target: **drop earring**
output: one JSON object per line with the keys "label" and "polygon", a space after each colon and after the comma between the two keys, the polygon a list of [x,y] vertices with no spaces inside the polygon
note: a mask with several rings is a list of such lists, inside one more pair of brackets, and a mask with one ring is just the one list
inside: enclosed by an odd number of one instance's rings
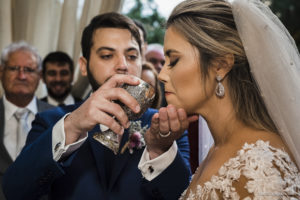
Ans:
{"label": "drop earring", "polygon": [[218,75],[216,76],[217,84],[215,91],[216,95],[216,96],[220,98],[224,97],[225,93],[225,89],[222,83],[221,84],[222,78],[222,77]]}

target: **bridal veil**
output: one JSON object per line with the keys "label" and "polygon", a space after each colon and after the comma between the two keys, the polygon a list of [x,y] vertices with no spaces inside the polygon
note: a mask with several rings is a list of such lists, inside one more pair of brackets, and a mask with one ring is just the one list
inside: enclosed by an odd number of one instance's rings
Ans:
{"label": "bridal veil", "polygon": [[267,107],[269,113],[277,127],[282,138],[286,143],[292,152],[298,166],[300,168],[300,56],[294,41],[284,26],[268,7],[259,0],[227,0],[231,5],[238,32],[243,44],[250,67],[252,73],[259,87],[262,96]]}

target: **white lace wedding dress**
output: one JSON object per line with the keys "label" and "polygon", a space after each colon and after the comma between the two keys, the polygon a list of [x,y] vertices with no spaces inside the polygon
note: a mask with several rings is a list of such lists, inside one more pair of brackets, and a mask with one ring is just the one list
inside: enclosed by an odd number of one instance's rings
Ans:
{"label": "white lace wedding dress", "polygon": [[[211,180],[207,182],[202,186],[198,185],[196,191],[190,191],[189,194],[183,193],[180,200],[185,199],[189,200],[202,199],[216,200],[221,199],[228,199],[233,200],[240,199],[239,195],[233,185],[233,181],[238,181],[241,176],[244,176],[247,180],[245,188],[251,196],[246,197],[244,200],[248,200],[252,199],[259,200],[264,200],[289,199],[293,200],[300,199],[300,174],[295,164],[291,160],[287,153],[279,149],[273,147],[268,144],[270,143],[259,140],[254,144],[249,144],[245,143],[242,149],[238,152],[236,157],[232,158],[223,165],[218,171],[218,175],[212,176]],[[222,198],[219,198],[218,193],[222,195]]]}

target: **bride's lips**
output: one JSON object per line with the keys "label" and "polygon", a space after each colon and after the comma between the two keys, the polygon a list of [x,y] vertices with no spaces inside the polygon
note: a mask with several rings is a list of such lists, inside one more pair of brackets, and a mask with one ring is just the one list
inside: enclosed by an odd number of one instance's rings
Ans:
{"label": "bride's lips", "polygon": [[165,96],[167,96],[173,93],[166,91],[165,92]]}

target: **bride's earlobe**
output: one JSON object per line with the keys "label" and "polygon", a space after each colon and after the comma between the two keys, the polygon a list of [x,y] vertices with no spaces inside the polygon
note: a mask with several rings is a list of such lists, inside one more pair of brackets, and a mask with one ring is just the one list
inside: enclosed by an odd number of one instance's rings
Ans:
{"label": "bride's earlobe", "polygon": [[214,69],[215,73],[221,77],[223,77],[222,79],[226,76],[229,71],[231,71],[232,68],[234,64],[234,55],[232,54],[226,54],[226,55],[220,58],[215,59],[212,63],[213,71]]}

